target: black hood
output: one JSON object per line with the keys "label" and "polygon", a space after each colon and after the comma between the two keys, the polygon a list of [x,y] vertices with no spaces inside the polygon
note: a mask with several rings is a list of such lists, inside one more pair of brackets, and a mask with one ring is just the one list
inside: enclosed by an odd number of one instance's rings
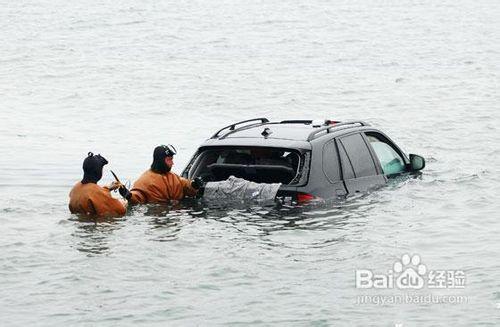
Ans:
{"label": "black hood", "polygon": [[165,174],[167,173],[172,169],[165,164],[165,158],[168,156],[173,156],[173,152],[172,154],[167,147],[168,146],[161,145],[157,146],[154,150],[153,157],[153,162],[151,165],[151,170],[156,173],[161,174]]}
{"label": "black hood", "polygon": [[102,174],[103,166],[109,162],[99,154],[94,156],[92,152],[89,152],[83,163],[83,168],[84,174],[83,178],[81,182],[83,184],[92,183],[96,183],[102,178]]}

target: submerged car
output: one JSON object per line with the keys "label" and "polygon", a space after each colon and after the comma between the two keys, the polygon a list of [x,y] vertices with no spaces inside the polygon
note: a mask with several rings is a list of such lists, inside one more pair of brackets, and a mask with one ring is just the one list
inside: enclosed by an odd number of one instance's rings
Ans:
{"label": "submerged car", "polygon": [[413,154],[407,155],[384,133],[362,121],[304,120],[288,120],[272,122],[265,118],[257,118],[239,122],[226,126],[215,133],[200,146],[182,173],[183,177],[190,178],[200,177],[207,181],[223,181],[232,176],[259,183],[282,183],[277,194],[277,199],[304,202],[315,198],[330,199],[365,191],[384,184],[391,178],[406,173],[414,173],[424,168],[425,162],[423,157]]}

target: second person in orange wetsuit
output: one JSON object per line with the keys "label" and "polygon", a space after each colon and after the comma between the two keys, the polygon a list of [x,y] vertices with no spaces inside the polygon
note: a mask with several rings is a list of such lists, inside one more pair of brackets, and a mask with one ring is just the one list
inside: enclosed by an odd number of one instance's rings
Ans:
{"label": "second person in orange wetsuit", "polygon": [[153,158],[153,162],[150,169],[144,172],[134,184],[130,191],[122,186],[119,190],[120,194],[128,200],[130,204],[161,203],[171,200],[180,200],[186,197],[192,197],[196,195],[198,191],[203,185],[203,181],[199,178],[193,180],[185,179],[170,171],[173,165],[173,157],[176,153],[175,147],[168,145],[161,145],[154,148]]}
{"label": "second person in orange wetsuit", "polygon": [[109,163],[105,158],[99,155],[94,155],[89,151],[88,156],[84,161],[83,166],[84,175],[82,180],[74,185],[70,193],[70,197],[69,208],[72,213],[95,217],[113,217],[122,216],[126,214],[127,201],[113,198],[109,192],[119,187],[118,183],[113,183],[108,187],[101,187],[96,183],[101,179],[102,175],[103,166]]}

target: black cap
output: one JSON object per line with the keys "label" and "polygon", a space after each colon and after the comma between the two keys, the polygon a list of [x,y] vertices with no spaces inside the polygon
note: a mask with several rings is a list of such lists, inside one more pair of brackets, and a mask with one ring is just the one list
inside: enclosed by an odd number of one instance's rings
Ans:
{"label": "black cap", "polygon": [[94,156],[93,152],[89,152],[87,158],[84,159],[83,166],[84,176],[81,182],[84,184],[89,183],[97,183],[101,179],[102,175],[102,170],[104,165],[108,164],[107,160],[99,154]]}

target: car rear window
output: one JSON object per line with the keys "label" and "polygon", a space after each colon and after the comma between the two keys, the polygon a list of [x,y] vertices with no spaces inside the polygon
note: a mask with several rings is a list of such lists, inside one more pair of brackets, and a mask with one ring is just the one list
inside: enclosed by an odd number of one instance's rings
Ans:
{"label": "car rear window", "polygon": [[300,176],[304,166],[304,156],[296,150],[279,148],[261,147],[219,147],[202,150],[194,159],[189,169],[188,178],[194,178],[200,176],[206,181],[221,181],[233,176],[259,183],[272,183],[295,184],[302,180]]}

